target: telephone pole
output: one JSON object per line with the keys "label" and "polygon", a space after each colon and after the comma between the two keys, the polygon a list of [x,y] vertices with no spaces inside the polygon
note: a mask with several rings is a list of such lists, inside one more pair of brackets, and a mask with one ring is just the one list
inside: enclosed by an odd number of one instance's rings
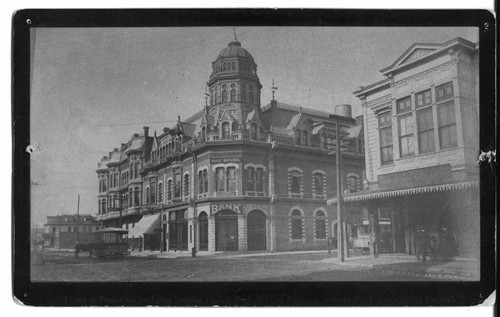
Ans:
{"label": "telephone pole", "polygon": [[343,201],[342,192],[342,183],[341,166],[342,162],[341,153],[342,148],[340,136],[339,120],[336,123],[336,173],[337,195],[337,247],[338,259],[341,263],[345,261],[344,252],[343,232],[342,209],[342,199]]}
{"label": "telephone pole", "polygon": [[76,244],[78,244],[79,232],[79,209],[80,199],[80,195],[78,195],[77,213],[76,222]]}

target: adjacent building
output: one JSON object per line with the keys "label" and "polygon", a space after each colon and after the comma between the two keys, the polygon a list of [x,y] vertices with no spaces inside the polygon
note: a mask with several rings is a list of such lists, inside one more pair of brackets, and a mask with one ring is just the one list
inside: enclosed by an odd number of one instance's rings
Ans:
{"label": "adjacent building", "polygon": [[90,215],[84,214],[80,215],[74,214],[61,214],[63,215],[51,216],[47,216],[47,222],[45,225],[45,231],[42,235],[46,247],[63,248],[73,249],[75,247],[78,231],[78,242],[85,242],[92,241],[92,233],[102,228],[102,223],[96,221],[95,217]]}
{"label": "adjacent building", "polygon": [[207,86],[206,103],[198,112],[183,121],[179,116],[175,125],[151,134],[146,126],[141,134],[134,134],[131,139],[102,158],[97,169],[99,184],[97,220],[103,221],[104,226],[127,227],[132,246],[149,250],[202,250],[211,252],[220,251],[280,251],[326,249],[328,238],[334,235],[336,223],[336,212],[327,205],[327,200],[337,195],[335,166],[336,136],[337,124],[346,148],[342,155],[344,188],[354,192],[361,189],[364,176],[363,117],[352,118],[350,105],[338,105],[330,113],[279,102],[274,97],[269,104],[261,106],[261,85],[254,59],[235,37],[220,53],[213,62]]}
{"label": "adjacent building", "polygon": [[378,82],[360,88],[353,93],[361,100],[363,110],[366,174],[365,191],[344,195],[348,208],[361,208],[363,212],[363,222],[380,235],[390,237],[389,243],[379,251],[415,254],[415,232],[419,227],[431,232],[449,230],[452,255],[479,258],[479,179],[477,166],[479,131],[479,46],[459,37],[441,44],[416,43],[412,46],[391,65],[380,71],[386,77]]}

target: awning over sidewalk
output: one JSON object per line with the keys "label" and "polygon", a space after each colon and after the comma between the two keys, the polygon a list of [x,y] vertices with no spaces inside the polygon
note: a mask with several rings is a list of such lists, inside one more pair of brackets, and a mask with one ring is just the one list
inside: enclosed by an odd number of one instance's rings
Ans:
{"label": "awning over sidewalk", "polygon": [[479,181],[467,181],[469,182],[450,183],[446,184],[434,185],[405,189],[394,190],[384,191],[374,191],[362,193],[354,193],[346,195],[342,198],[346,202],[352,202],[368,200],[399,196],[403,196],[426,193],[443,191],[452,190],[464,189],[471,188],[479,186]]}
{"label": "awning over sidewalk", "polygon": [[133,228],[128,228],[130,229],[128,235],[129,238],[136,237],[144,236],[146,234],[153,234],[155,233],[155,229],[160,229],[160,216],[161,215],[158,214],[154,215],[146,215],[141,218],[140,221],[135,224]]}

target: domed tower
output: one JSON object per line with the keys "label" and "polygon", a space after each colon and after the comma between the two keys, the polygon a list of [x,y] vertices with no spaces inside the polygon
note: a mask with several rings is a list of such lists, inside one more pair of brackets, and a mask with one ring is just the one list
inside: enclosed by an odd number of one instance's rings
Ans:
{"label": "domed tower", "polygon": [[251,54],[241,46],[235,35],[235,39],[229,43],[227,47],[222,50],[212,64],[212,73],[208,82],[209,94],[209,113],[214,119],[214,123],[221,130],[221,121],[231,121],[230,132],[234,132],[245,128],[245,123],[249,114],[252,113],[260,112],[260,95],[262,86],[257,75],[257,66]]}

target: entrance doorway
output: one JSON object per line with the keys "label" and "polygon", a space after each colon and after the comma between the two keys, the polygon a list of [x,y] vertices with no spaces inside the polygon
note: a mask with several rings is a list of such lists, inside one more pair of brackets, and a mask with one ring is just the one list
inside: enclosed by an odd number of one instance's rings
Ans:
{"label": "entrance doorway", "polygon": [[266,215],[262,211],[258,210],[253,210],[248,214],[247,221],[247,231],[248,251],[261,251],[267,249],[266,238]]}
{"label": "entrance doorway", "polygon": [[174,211],[170,213],[169,230],[169,249],[174,251],[179,250],[187,250],[188,238],[188,232],[187,227],[188,223],[187,218],[187,213],[185,209],[180,211]]}
{"label": "entrance doorway", "polygon": [[208,251],[208,218],[206,213],[205,212],[201,212],[198,218],[199,220],[199,250],[202,251]]}
{"label": "entrance doorway", "polygon": [[238,227],[237,214],[230,210],[222,210],[217,214],[215,218],[216,222],[216,251],[238,251]]}

